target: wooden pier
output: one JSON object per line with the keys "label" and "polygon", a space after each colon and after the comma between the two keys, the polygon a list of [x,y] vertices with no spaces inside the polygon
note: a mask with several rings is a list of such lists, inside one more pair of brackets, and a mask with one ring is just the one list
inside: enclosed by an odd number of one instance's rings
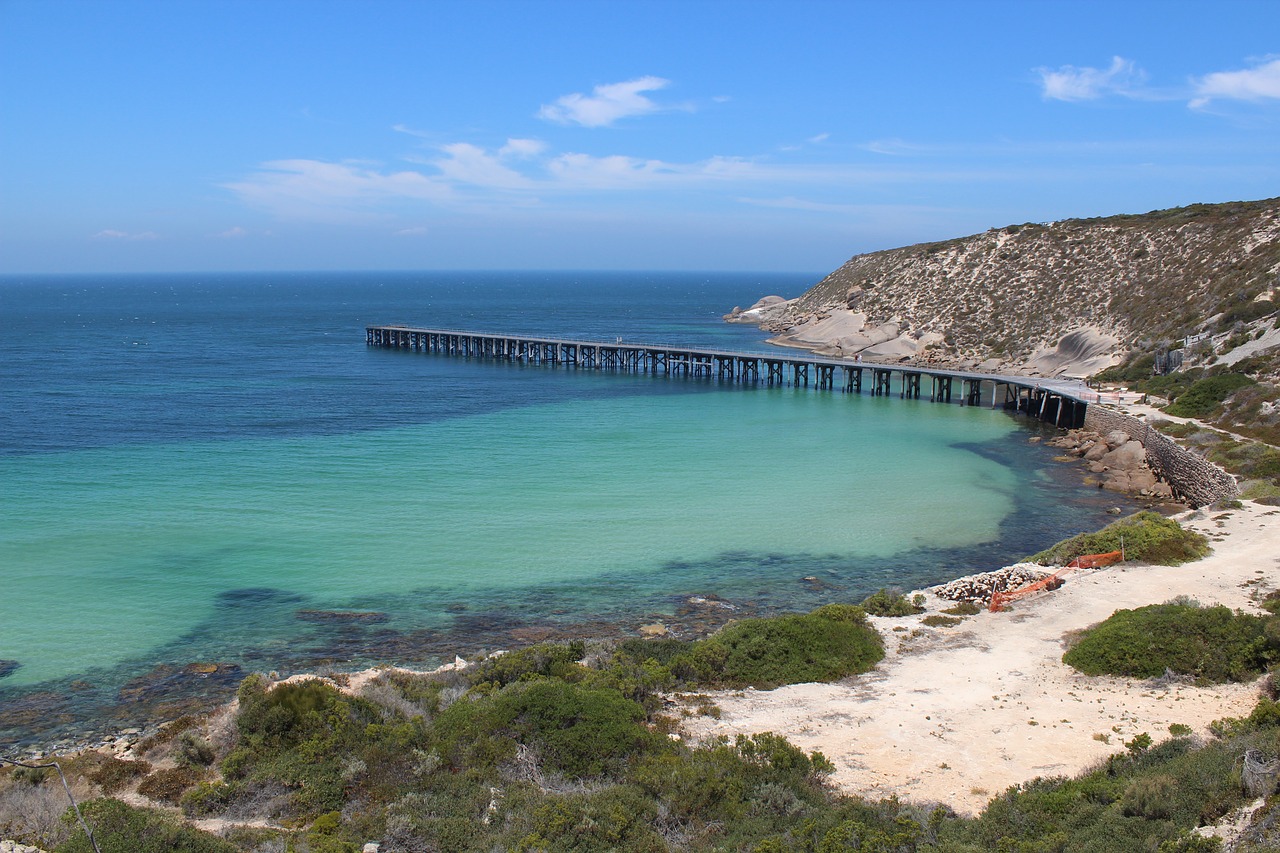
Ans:
{"label": "wooden pier", "polygon": [[[467,358],[500,360],[605,371],[645,373],[677,377],[698,377],[733,383],[800,387],[884,396],[896,395],[902,399],[927,399],[934,402],[989,406],[1019,411],[1066,429],[1083,426],[1090,391],[1080,382],[960,371],[822,357],[806,353],[766,353],[695,348],[670,345],[560,339],[390,325],[367,326],[366,345]],[[922,391],[927,377],[929,394]]]}

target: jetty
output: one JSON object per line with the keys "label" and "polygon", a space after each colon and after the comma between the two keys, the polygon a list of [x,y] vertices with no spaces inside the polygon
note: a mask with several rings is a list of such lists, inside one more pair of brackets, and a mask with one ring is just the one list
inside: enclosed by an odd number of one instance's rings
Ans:
{"label": "jetty", "polygon": [[366,326],[367,346],[457,357],[498,360],[602,371],[642,373],[743,384],[759,384],[867,394],[972,406],[984,405],[1018,411],[1063,428],[1083,427],[1088,404],[1098,399],[1098,394],[1079,381],[941,369],[919,365],[861,361],[853,358],[832,358],[801,352],[724,350],[666,344],[554,338],[392,325]]}

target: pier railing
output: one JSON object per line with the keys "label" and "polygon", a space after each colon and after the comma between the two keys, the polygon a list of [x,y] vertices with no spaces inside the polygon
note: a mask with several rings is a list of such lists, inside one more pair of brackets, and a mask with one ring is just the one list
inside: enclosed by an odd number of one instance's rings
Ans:
{"label": "pier railing", "polygon": [[[395,325],[367,326],[366,345],[467,358],[481,358],[605,371],[635,372],[753,384],[780,385],[886,396],[896,393],[901,399],[928,399],[935,402],[998,407],[1016,410],[1068,429],[1083,425],[1088,404],[1097,396],[1081,382],[944,369],[918,365],[821,356],[806,352],[735,350],[611,339],[571,339]],[[922,390],[927,379],[929,394]]]}

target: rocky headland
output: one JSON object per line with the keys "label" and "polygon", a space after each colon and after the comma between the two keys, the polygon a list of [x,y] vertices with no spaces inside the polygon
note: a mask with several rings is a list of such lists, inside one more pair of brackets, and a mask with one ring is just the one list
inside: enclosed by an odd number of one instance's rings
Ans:
{"label": "rocky headland", "polygon": [[725,320],[757,324],[774,335],[770,342],[839,357],[862,355],[872,361],[906,362],[1036,375],[1086,377],[1121,362],[1131,350],[1180,348],[1188,338],[1217,331],[1217,323],[1240,303],[1273,299],[1280,277],[1280,198],[1261,201],[1196,205],[1142,214],[1012,225],[952,240],[856,255],[796,299],[768,296],[745,309],[735,308]]}

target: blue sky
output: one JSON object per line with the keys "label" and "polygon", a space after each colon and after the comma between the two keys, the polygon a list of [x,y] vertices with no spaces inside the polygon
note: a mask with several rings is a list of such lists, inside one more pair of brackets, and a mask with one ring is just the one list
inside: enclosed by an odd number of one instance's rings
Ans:
{"label": "blue sky", "polygon": [[1280,3],[1233,0],[1214,2],[960,2],[714,2],[538,2],[288,2],[284,0],[0,0],[0,272],[324,269],[667,269],[827,271],[856,253],[969,234],[1002,225],[1280,195]]}

